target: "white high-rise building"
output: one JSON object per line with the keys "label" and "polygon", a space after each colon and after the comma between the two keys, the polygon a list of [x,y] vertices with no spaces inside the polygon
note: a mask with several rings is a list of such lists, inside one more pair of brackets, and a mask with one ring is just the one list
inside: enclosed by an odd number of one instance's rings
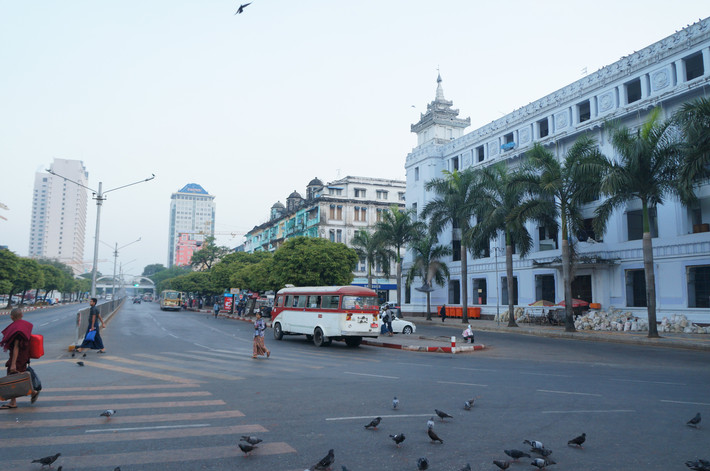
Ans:
{"label": "white high-rise building", "polygon": [[189,234],[191,239],[201,242],[208,236],[214,236],[215,206],[214,200],[215,196],[209,194],[199,184],[189,183],[177,192],[171,195],[170,216],[168,266],[183,265],[177,261],[177,247],[181,234]]}
{"label": "white high-rise building", "polygon": [[[80,274],[86,271],[83,264],[87,209],[87,189],[58,176],[39,171],[35,176],[29,246],[29,256],[35,258],[55,259],[72,267],[75,274]],[[88,174],[81,160],[55,159],[49,168],[55,173],[84,186],[88,185]]]}

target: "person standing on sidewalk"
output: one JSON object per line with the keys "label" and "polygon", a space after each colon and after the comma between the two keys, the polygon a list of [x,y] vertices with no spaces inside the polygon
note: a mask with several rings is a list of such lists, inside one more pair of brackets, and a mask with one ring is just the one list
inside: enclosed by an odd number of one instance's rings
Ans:
{"label": "person standing on sidewalk", "polygon": [[439,312],[442,322],[444,322],[446,317],[446,306],[444,305],[443,304],[440,310],[440,314]]}
{"label": "person standing on sidewalk", "polygon": [[215,302],[213,305],[214,315],[215,318],[217,318],[220,310],[219,302]]}
{"label": "person standing on sidewalk", "polygon": [[256,312],[256,318],[254,322],[254,327],[253,354],[252,358],[257,358],[258,355],[265,355],[268,359],[270,356],[270,351],[265,347],[264,340],[264,330],[266,329],[266,325],[260,313],[261,312]]}

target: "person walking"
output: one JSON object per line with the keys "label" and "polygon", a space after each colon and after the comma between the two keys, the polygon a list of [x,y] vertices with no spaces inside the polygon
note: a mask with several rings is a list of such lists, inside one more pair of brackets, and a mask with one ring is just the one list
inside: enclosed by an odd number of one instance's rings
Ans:
{"label": "person walking", "polygon": [[[10,315],[12,323],[2,331],[2,339],[0,343],[4,351],[9,351],[9,358],[5,365],[7,368],[8,375],[27,371],[30,361],[30,338],[33,327],[31,323],[22,319],[23,313],[20,308],[14,308]],[[12,398],[9,402],[0,406],[0,409],[17,409],[16,398]],[[31,398],[31,403],[35,403],[40,391],[33,391]]]}
{"label": "person walking", "polygon": [[220,310],[219,302],[215,302],[213,305],[214,315],[215,318],[217,318]]}
{"label": "person walking", "polygon": [[266,325],[260,313],[261,312],[256,312],[256,318],[254,322],[253,354],[252,358],[257,358],[258,355],[265,355],[268,359],[270,356],[270,350],[266,349],[264,342],[264,330],[266,329]]}
{"label": "person walking", "polygon": [[[97,306],[97,298],[91,298],[90,300],[89,321],[86,333],[87,334],[95,330],[93,340],[87,339],[85,334],[85,338],[81,345],[76,350],[80,353],[82,353],[84,348],[93,349],[98,349],[100,354],[106,353],[105,349],[99,330],[98,326],[100,322],[101,328],[105,328],[105,324],[100,314],[100,310]],[[82,354],[85,358],[86,353]]]}
{"label": "person walking", "polygon": [[440,310],[440,313],[439,313],[442,320],[442,324],[445,320],[446,316],[446,306],[444,305],[443,304]]}

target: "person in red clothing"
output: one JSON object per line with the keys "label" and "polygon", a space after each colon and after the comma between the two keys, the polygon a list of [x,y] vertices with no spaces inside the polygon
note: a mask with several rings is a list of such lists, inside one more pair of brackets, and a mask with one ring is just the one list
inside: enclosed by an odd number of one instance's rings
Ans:
{"label": "person in red clothing", "polygon": [[[4,351],[9,351],[9,358],[5,365],[7,368],[7,375],[11,374],[25,372],[30,362],[30,338],[33,327],[31,323],[22,319],[23,315],[21,308],[16,308],[11,311],[11,317],[12,323],[2,331],[3,336],[0,345]],[[16,398],[12,398],[9,402],[0,406],[0,409],[13,409],[17,407],[16,402]],[[40,392],[36,391],[32,394],[31,403],[35,402]]]}

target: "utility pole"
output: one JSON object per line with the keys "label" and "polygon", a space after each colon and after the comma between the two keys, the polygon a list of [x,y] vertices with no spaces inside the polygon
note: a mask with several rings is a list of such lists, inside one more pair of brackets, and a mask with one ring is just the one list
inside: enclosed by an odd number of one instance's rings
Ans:
{"label": "utility pole", "polygon": [[[57,173],[50,169],[46,169],[47,172],[86,189],[90,190],[93,194],[92,198],[96,200],[97,208],[93,262],[92,274],[91,297],[96,297],[96,289],[97,269],[99,245],[100,224],[101,206],[106,198],[104,194],[130,186],[149,181],[155,178],[154,174],[149,178],[124,185],[104,191],[102,191],[102,182],[98,182],[98,191],[95,190],[82,184]],[[115,267],[114,269],[114,276],[115,274]]]}

